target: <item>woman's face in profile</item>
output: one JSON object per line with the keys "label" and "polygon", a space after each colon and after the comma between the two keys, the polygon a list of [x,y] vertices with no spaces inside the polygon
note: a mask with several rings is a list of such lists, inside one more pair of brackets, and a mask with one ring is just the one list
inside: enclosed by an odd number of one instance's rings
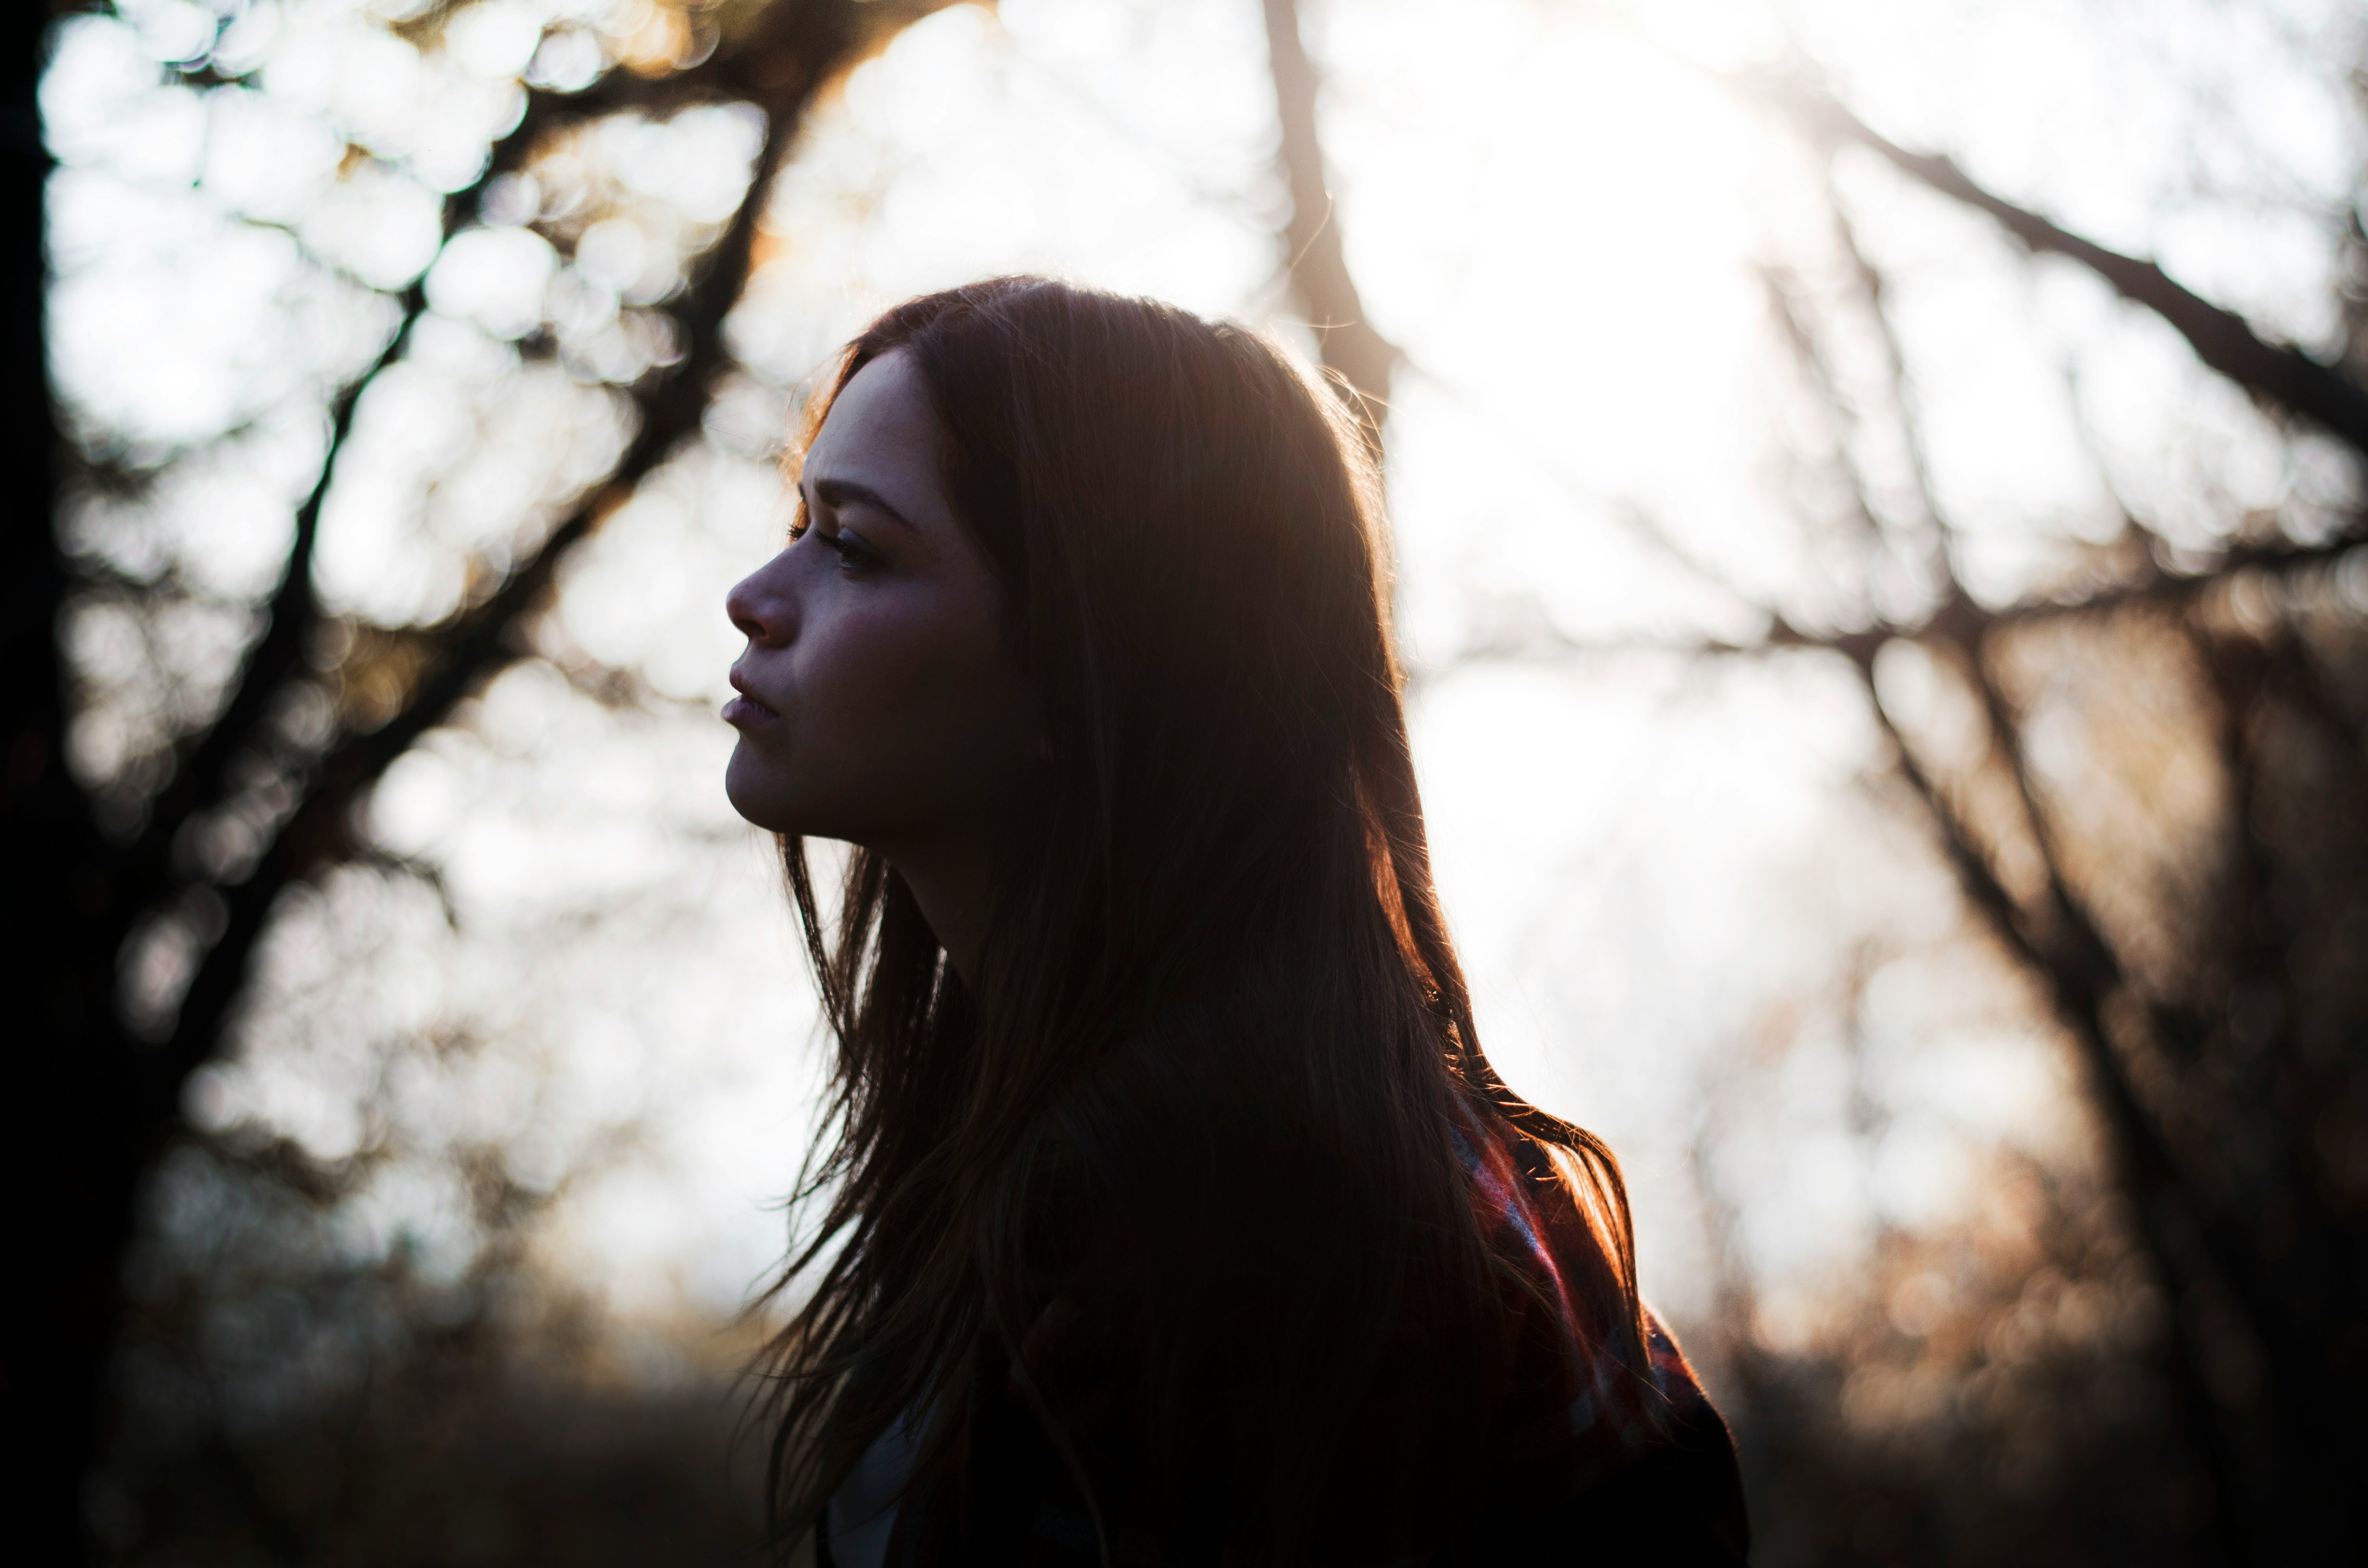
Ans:
{"label": "woman's face in profile", "polygon": [[725,608],[749,644],[731,674],[739,693],[722,715],[740,733],[725,779],[731,803],[750,823],[780,833],[852,840],[890,857],[960,850],[995,828],[1036,753],[1033,719],[992,567],[958,519],[941,479],[942,430],[910,356],[894,350],[867,364],[840,391],[804,462],[801,482],[805,528],[785,550],[730,591]]}

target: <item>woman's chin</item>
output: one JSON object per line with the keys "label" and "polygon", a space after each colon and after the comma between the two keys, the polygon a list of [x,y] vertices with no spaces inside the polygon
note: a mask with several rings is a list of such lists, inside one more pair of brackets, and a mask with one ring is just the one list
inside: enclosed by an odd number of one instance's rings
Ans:
{"label": "woman's chin", "polygon": [[771,774],[744,737],[727,766],[724,781],[725,794],[734,811],[753,825],[775,833],[796,834],[805,831],[799,812],[780,779]]}
{"label": "woman's chin", "polygon": [[743,740],[727,767],[724,781],[726,797],[735,812],[752,825],[771,833],[803,838],[853,838],[857,834],[848,812],[815,797],[811,789],[801,791]]}

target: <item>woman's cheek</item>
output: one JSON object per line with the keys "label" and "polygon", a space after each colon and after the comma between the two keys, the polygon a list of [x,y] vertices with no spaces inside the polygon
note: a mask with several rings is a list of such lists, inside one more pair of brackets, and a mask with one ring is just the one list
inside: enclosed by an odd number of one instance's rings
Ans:
{"label": "woman's cheek", "polygon": [[829,649],[833,687],[854,697],[861,709],[882,719],[927,722],[942,710],[942,704],[958,692],[979,653],[958,618],[925,597],[896,596],[846,618]]}

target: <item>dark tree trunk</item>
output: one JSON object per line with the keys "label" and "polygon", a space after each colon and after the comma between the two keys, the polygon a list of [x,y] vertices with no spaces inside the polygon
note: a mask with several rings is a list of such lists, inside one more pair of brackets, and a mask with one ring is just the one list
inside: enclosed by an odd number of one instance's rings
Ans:
{"label": "dark tree trunk", "polygon": [[58,437],[48,392],[44,331],[43,187],[51,165],[41,143],[35,93],[50,17],[46,6],[9,6],[5,140],[6,199],[5,415],[12,493],[0,565],[0,702],[5,704],[5,754],[0,759],[0,966],[13,1022],[7,1031],[19,1121],[8,1133],[18,1238],[0,1335],[0,1401],[6,1402],[19,1506],[14,1535],[28,1561],[71,1562],[79,1553],[79,1483],[93,1431],[92,1390],[106,1354],[115,1304],[114,1248],[150,1143],[141,1131],[167,1101],[115,1014],[113,950],[105,938],[112,900],[111,855],[63,758],[67,710],[55,629],[71,583],[51,528]]}

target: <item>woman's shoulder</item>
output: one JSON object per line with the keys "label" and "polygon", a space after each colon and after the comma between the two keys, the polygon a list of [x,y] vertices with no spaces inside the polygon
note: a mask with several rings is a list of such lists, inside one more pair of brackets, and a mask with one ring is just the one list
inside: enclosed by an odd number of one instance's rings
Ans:
{"label": "woman's shoulder", "polygon": [[[1409,1433],[1401,1408],[1441,1371],[1421,1336],[1375,1375],[1367,1419],[1351,1422],[1343,1456],[1370,1437],[1374,1463],[1337,1476],[1329,1518],[1349,1533],[1317,1546],[1316,1556],[1388,1557],[1418,1541],[1415,1561],[1495,1562],[1520,1550],[1561,1562],[1584,1541],[1589,1561],[1734,1563],[1744,1557],[1743,1507],[1732,1442],[1673,1335],[1650,1318],[1645,1366],[1634,1369],[1606,1355],[1582,1308],[1588,1238],[1563,1193],[1521,1164],[1525,1150],[1474,1123],[1458,1143],[1482,1232],[1508,1267],[1480,1322],[1495,1346],[1456,1422]],[[1147,1280],[1124,1260],[1133,1248],[1105,1227],[1146,1217],[1099,1199],[1080,1199],[1076,1187],[1094,1162],[1048,1151],[1048,1269],[1005,1341],[985,1346],[964,1399],[958,1437],[897,1527],[923,1562],[1000,1559],[1048,1564],[1098,1561],[1105,1531],[1112,1563],[1212,1559],[1266,1486],[1257,1424],[1277,1414],[1258,1385],[1277,1369],[1255,1344],[1221,1337],[1224,1366],[1199,1364],[1178,1405],[1149,1379],[1147,1331],[1167,1303],[1144,1300]],[[1275,1327],[1233,1280],[1190,1285],[1190,1316],[1246,1314],[1235,1328]],[[1416,1438],[1438,1498],[1413,1502],[1389,1434]],[[1344,1519],[1405,1516],[1410,1533],[1377,1555]],[[1315,1341],[1371,1331],[1336,1301],[1339,1321],[1314,1324]]]}
{"label": "woman's shoulder", "polygon": [[1589,1223],[1561,1165],[1511,1129],[1466,1125],[1455,1133],[1487,1239],[1521,1287],[1504,1293],[1510,1364],[1499,1417],[1473,1469],[1482,1484],[1440,1551],[1448,1562],[1585,1539],[1591,1562],[1740,1564],[1748,1553],[1748,1522],[1732,1436],[1675,1336],[1659,1316],[1645,1309],[1643,1365],[1617,1351],[1587,1288],[1606,1267],[1601,1236]]}

